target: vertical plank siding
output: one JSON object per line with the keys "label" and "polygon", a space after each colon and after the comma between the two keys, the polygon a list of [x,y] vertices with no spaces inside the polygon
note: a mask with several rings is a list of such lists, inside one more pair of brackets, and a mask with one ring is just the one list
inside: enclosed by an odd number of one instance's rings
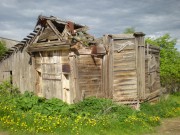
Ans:
{"label": "vertical plank siding", "polygon": [[[29,63],[30,59],[29,53],[28,55],[25,51],[20,52],[19,50],[18,52],[13,54],[12,56],[5,60],[0,63],[0,70],[2,75],[4,71],[5,72],[12,72],[12,82],[14,86],[18,87],[21,92],[23,93],[25,91],[31,91],[35,90],[35,86],[36,72],[34,68],[34,61],[31,66]],[[0,78],[1,82],[5,80],[10,80],[10,78]]]}
{"label": "vertical plank siding", "polygon": [[161,94],[160,75],[160,51],[159,47],[154,46],[150,45],[147,45],[146,48],[146,52],[145,50],[146,56],[146,65],[145,69],[146,75],[145,79],[146,77],[145,83],[146,81],[146,98],[151,100],[152,99],[160,95]]}
{"label": "vertical plank siding", "polygon": [[70,103],[70,94],[69,73],[63,72],[63,65],[69,65],[69,61],[68,56],[69,52],[68,50],[64,50],[63,52],[60,50],[56,50],[58,51],[50,51],[40,52],[36,54],[35,59],[36,64],[35,62],[37,72],[39,72],[38,76],[36,80],[39,88],[36,88],[38,95],[40,95],[49,99],[53,97],[61,99],[66,102]]}

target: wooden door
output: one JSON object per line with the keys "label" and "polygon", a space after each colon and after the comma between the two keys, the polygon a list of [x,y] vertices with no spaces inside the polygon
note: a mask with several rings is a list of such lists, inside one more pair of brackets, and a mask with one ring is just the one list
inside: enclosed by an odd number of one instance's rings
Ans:
{"label": "wooden door", "polygon": [[41,65],[42,73],[41,72],[42,80],[42,91],[43,95],[47,98],[51,98],[54,97],[62,99],[62,69],[60,61],[61,52],[49,51],[51,52],[43,52],[42,55],[42,61]]}
{"label": "wooden door", "polygon": [[39,52],[38,57],[36,57],[36,69],[38,73],[37,81],[36,85],[37,83],[36,91],[39,91],[36,93],[40,93],[41,94],[37,94],[49,99],[55,97],[67,102],[69,101],[69,93],[70,95],[69,88],[69,75],[66,71],[66,74],[63,70],[63,67],[67,67],[68,63],[68,51],[64,51],[67,53],[65,53],[61,51],[48,51],[46,52]]}

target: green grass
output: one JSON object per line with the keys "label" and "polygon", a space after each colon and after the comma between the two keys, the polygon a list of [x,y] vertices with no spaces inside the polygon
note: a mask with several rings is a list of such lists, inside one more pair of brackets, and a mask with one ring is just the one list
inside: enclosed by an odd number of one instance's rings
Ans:
{"label": "green grass", "polygon": [[171,96],[166,100],[162,97],[161,101],[156,104],[152,105],[148,103],[141,104],[141,111],[137,111],[132,109],[128,106],[118,105],[112,102],[113,101],[108,99],[88,98],[81,102],[71,105],[69,105],[58,99],[52,98],[54,99],[47,100],[43,98],[40,98],[29,92],[25,92],[24,94],[20,94],[17,89],[11,86],[8,82],[4,82],[4,83],[0,85],[0,129],[4,131],[8,131],[9,134],[18,135],[25,135],[23,134],[32,135],[36,134],[41,135],[48,134],[59,135],[73,135],[77,134],[84,135],[117,135],[142,134],[148,132],[153,131],[156,126],[160,125],[160,119],[163,118],[180,116],[180,102],[178,99],[180,96],[179,92]]}

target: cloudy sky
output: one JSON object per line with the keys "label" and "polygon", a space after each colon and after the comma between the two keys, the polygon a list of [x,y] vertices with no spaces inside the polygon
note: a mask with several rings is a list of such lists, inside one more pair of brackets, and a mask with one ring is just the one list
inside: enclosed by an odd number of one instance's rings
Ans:
{"label": "cloudy sky", "polygon": [[168,32],[173,38],[177,38],[177,47],[180,51],[180,0],[0,0],[0,37],[4,37],[13,39],[17,40],[21,40],[32,31],[34,27],[37,20],[38,15],[43,15],[48,16],[52,15],[65,20],[69,20],[73,21],[77,23],[86,25],[90,27],[90,33],[98,38],[104,34],[114,34],[123,33],[124,29],[130,27],[134,27],[136,31],[140,31],[144,32],[147,36],[151,36],[155,37],[160,36]]}

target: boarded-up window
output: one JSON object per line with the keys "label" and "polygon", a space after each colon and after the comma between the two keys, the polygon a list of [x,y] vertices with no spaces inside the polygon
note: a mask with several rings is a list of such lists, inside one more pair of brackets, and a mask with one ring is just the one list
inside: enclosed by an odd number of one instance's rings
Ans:
{"label": "boarded-up window", "polygon": [[66,73],[70,73],[70,65],[66,64],[63,64],[62,67],[62,72]]}

